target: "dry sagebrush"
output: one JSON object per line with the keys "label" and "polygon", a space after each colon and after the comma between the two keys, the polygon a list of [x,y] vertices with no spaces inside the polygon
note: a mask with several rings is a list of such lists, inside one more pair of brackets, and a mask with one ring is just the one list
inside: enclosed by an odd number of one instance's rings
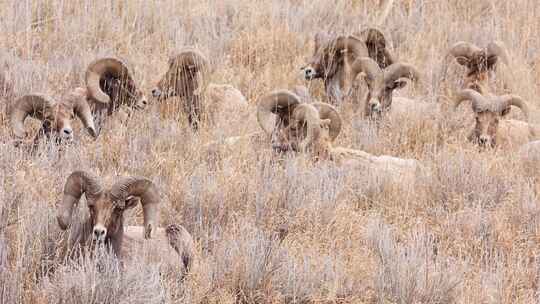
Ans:
{"label": "dry sagebrush", "polygon": [[[375,127],[350,110],[354,107],[346,101],[339,109],[344,124],[335,145],[359,149],[372,154],[418,159],[434,173],[416,188],[403,189],[361,169],[321,162],[312,164],[301,157],[276,160],[270,157],[270,144],[239,143],[232,153],[220,153],[218,158],[209,157],[202,147],[212,141],[259,131],[255,112],[216,117],[218,128],[201,123],[196,136],[189,126],[187,117],[175,103],[159,104],[149,99],[149,109],[134,112],[128,120],[106,119],[101,135],[95,142],[85,136],[62,150],[47,142],[41,143],[35,156],[11,146],[8,121],[0,121],[0,300],[6,303],[183,303],[383,303],[387,302],[464,303],[535,303],[538,296],[538,186],[535,174],[523,171],[517,153],[480,152],[466,139],[473,116],[457,113],[429,119],[387,120]],[[216,69],[210,81],[238,87],[254,110],[256,100],[274,90],[305,84],[315,100],[327,101],[322,82],[305,82],[299,70],[312,55],[314,35],[321,31],[350,34],[373,25],[382,28],[398,61],[413,64],[423,75],[420,93],[405,88],[394,94],[448,105],[464,74],[456,68],[450,69],[447,83],[441,83],[444,57],[453,44],[464,40],[483,47],[496,39],[510,46],[511,72],[499,65],[497,73],[509,72],[508,88],[528,102],[532,124],[536,122],[540,45],[533,30],[540,27],[540,4],[536,1],[435,1],[395,0],[383,24],[378,24],[381,1],[309,1],[287,0],[235,1],[133,1],[125,2],[43,1],[37,2],[0,0],[0,69],[10,75],[14,97],[37,91],[55,97],[69,88],[84,87],[86,67],[97,57],[125,58],[139,87],[147,96],[167,68],[168,58],[190,45],[202,49]],[[129,175],[150,176],[163,192],[159,226],[180,221],[194,237],[201,260],[198,271],[181,280],[173,273],[161,273],[150,264],[128,264],[121,273],[113,259],[71,261],[61,258],[66,234],[57,227],[54,210],[67,176],[74,170],[89,170],[105,176]],[[126,225],[142,225],[142,210],[135,208],[125,214]],[[33,134],[41,126],[29,120],[24,129]],[[75,215],[88,216],[86,207],[74,211]],[[81,134],[82,124],[74,123],[75,134]],[[492,91],[502,96],[496,82]]]}

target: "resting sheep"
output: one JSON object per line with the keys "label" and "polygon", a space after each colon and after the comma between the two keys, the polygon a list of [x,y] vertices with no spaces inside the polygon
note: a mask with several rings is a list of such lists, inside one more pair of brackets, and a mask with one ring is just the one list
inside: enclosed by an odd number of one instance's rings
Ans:
{"label": "resting sheep", "polygon": [[461,41],[456,43],[451,47],[447,56],[449,58],[455,58],[459,64],[467,68],[468,69],[464,83],[464,89],[473,89],[481,93],[485,92],[480,91],[483,87],[487,87],[488,75],[490,72],[494,72],[500,59],[505,65],[509,65],[509,58],[506,49],[502,43],[496,41],[489,43],[485,49],[483,49],[471,43]]}
{"label": "resting sheep", "polygon": [[[60,228],[64,230],[71,226],[73,209],[84,193],[91,216],[86,220],[82,220],[80,229],[76,232],[70,247],[79,244],[84,246],[93,242],[110,246],[116,256],[122,258],[131,254],[144,245],[154,252],[155,256],[150,258],[172,259],[188,271],[194,263],[195,251],[193,240],[189,233],[180,225],[170,225],[165,229],[157,227],[158,207],[161,199],[158,191],[153,182],[143,177],[129,177],[121,179],[108,189],[103,187],[99,178],[91,173],[80,171],[75,171],[68,177],[64,187],[64,191],[62,200],[58,207],[57,219]],[[139,201],[143,207],[144,226],[130,226],[124,227],[124,212],[136,206]]]}
{"label": "resting sheep", "polygon": [[375,60],[381,68],[385,68],[393,63],[394,59],[386,47],[386,40],[383,34],[377,29],[370,28],[365,30],[358,35],[340,36],[332,38],[325,34],[320,33],[315,36],[315,46],[314,55],[307,65],[302,68],[306,80],[323,79],[327,96],[332,104],[339,104],[347,97],[351,95],[354,82],[356,75],[352,73],[351,66],[356,59],[362,57],[369,57]]}
{"label": "resting sheep", "polygon": [[406,79],[415,81],[419,79],[420,75],[414,66],[404,63],[394,63],[382,70],[375,61],[368,57],[362,57],[355,60],[352,66],[353,76],[361,72],[365,73],[368,87],[368,92],[365,99],[365,104],[364,113],[366,117],[373,118],[379,118],[383,113],[388,112],[395,107],[398,111],[402,112],[415,107],[417,103],[410,99],[398,97],[394,99],[392,95],[394,90],[402,88],[407,84]]}
{"label": "resting sheep", "polygon": [[472,89],[465,89],[458,93],[455,102],[455,109],[464,101],[470,100],[472,109],[475,116],[475,126],[468,138],[472,142],[479,144],[483,148],[499,145],[506,146],[518,146],[528,142],[536,136],[536,126],[523,121],[515,120],[503,120],[499,119],[510,113],[511,106],[515,106],[521,109],[527,119],[529,112],[527,106],[519,96],[513,95],[506,95],[498,96],[490,94],[483,95]]}
{"label": "resting sheep", "polygon": [[315,159],[324,159],[344,164],[357,166],[370,170],[374,173],[380,173],[399,183],[403,179],[414,180],[423,167],[418,161],[410,159],[403,159],[387,156],[374,156],[363,151],[339,147],[333,147],[333,143],[341,131],[342,122],[339,114],[333,106],[323,103],[301,104],[297,95],[285,90],[279,90],[271,93],[263,97],[258,103],[258,111],[257,115],[260,126],[272,139],[272,148],[277,152],[299,152],[308,154]]}
{"label": "resting sheep", "polygon": [[201,96],[205,89],[205,81],[207,80],[209,69],[209,61],[201,52],[192,49],[188,49],[169,59],[169,69],[158,83],[156,87],[152,90],[152,95],[160,100],[164,100],[170,97],[177,96],[182,98],[185,112],[188,116],[188,120],[193,129],[198,129],[200,119],[201,119],[203,105],[201,100]]}
{"label": "resting sheep", "polygon": [[141,109],[147,107],[147,99],[143,93],[136,84],[126,64],[118,58],[101,58],[90,63],[87,69],[85,77],[86,84],[86,88],[76,88],[73,93],[87,100],[92,110],[92,115],[94,118],[94,123],[97,129],[97,134],[99,134],[106,117],[111,115],[119,110],[123,106],[130,108]]}
{"label": "resting sheep", "polygon": [[11,106],[10,121],[14,136],[19,140],[25,139],[27,133],[24,127],[24,122],[28,116],[41,120],[42,125],[34,140],[35,144],[43,136],[50,138],[53,133],[57,135],[56,139],[59,141],[72,141],[74,136],[72,124],[76,115],[82,121],[89,134],[95,138],[97,134],[89,105],[86,100],[72,94],[63,97],[59,102],[46,95],[38,94],[30,94],[17,99]]}

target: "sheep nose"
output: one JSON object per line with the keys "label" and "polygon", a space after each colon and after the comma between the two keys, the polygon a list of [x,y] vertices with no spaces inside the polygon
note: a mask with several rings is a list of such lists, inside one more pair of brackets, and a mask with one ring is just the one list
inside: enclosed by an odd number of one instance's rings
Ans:
{"label": "sheep nose", "polygon": [[65,139],[72,139],[73,137],[73,130],[70,128],[63,128],[62,131],[62,137]]}
{"label": "sheep nose", "polygon": [[161,90],[160,90],[156,88],[155,87],[152,91],[152,96],[155,97],[160,97],[161,95]]}
{"label": "sheep nose", "polygon": [[95,240],[99,241],[103,241],[103,240],[105,236],[107,231],[106,228],[102,227],[94,227],[93,231],[94,237]]}
{"label": "sheep nose", "polygon": [[143,109],[147,107],[148,103],[147,99],[143,97],[139,102],[137,105],[138,110],[139,109]]}
{"label": "sheep nose", "polygon": [[489,142],[489,138],[490,137],[486,136],[483,135],[479,137],[479,143],[483,145],[487,144]]}
{"label": "sheep nose", "polygon": [[371,104],[370,105],[371,111],[378,112],[379,110],[379,103],[374,101],[369,103]]}
{"label": "sheep nose", "polygon": [[315,76],[315,70],[311,67],[308,67],[304,68],[304,76],[306,80],[312,80]]}

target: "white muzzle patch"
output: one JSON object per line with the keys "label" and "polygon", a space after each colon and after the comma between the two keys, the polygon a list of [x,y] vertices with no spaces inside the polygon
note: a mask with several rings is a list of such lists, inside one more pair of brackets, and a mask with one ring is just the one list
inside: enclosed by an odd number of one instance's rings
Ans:
{"label": "white muzzle patch", "polygon": [[93,239],[98,242],[102,242],[105,241],[106,233],[107,235],[107,228],[100,224],[96,225],[95,225],[93,229]]}
{"label": "white muzzle patch", "polygon": [[306,67],[303,69],[304,77],[306,80],[310,80],[314,79],[317,75],[317,74],[314,68],[309,66],[310,67]]}

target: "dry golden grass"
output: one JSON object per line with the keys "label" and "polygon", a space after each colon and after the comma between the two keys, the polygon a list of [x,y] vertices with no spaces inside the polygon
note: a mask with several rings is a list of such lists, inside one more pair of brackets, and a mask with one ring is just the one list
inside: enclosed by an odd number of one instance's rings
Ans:
{"label": "dry golden grass", "polygon": [[[445,111],[422,120],[390,121],[377,131],[346,105],[341,108],[345,124],[337,145],[358,148],[371,153],[418,159],[433,172],[413,189],[401,189],[371,174],[329,163],[306,164],[299,158],[277,162],[270,157],[268,147],[246,141],[229,150],[207,153],[205,145],[218,139],[260,131],[255,118],[255,100],[269,91],[304,83],[298,70],[312,54],[312,38],[319,30],[347,33],[376,24],[383,1],[359,0],[352,1],[256,0],[69,1],[59,0],[26,1],[0,0],[0,68],[12,74],[16,97],[33,91],[59,96],[82,83],[86,65],[99,56],[114,55],[126,60],[147,94],[165,70],[168,56],[186,46],[196,46],[209,56],[215,68],[211,80],[234,85],[244,93],[252,106],[248,112],[217,118],[216,127],[204,126],[198,135],[191,131],[176,99],[137,113],[124,123],[111,119],[97,141],[78,131],[78,142],[62,151],[44,142],[36,156],[13,147],[7,122],[0,115],[0,303],[537,303],[540,292],[539,281],[540,189],[537,179],[524,173],[513,151],[479,152],[465,140],[473,116],[464,110],[455,114]],[[93,260],[65,261],[61,258],[64,233],[56,226],[55,211],[66,177],[75,169],[87,169],[113,180],[116,175],[143,175],[153,180],[162,192],[161,224],[180,223],[195,237],[201,262],[199,270],[182,282],[172,273],[160,273],[154,266],[132,263],[121,274],[112,258],[97,266]],[[462,69],[453,63],[447,83],[440,83],[444,55],[451,44],[463,39],[483,45],[494,39],[505,41],[511,55],[512,70],[502,67],[498,72],[514,93],[522,96],[537,114],[540,79],[539,1],[535,0],[497,1],[442,1],[396,0],[385,22],[379,26],[388,34],[398,59],[415,64],[426,76],[418,90],[407,89],[397,93],[427,102],[448,101]],[[318,99],[325,100],[320,81],[306,84]],[[127,224],[142,223],[141,210],[129,213]],[[496,81],[491,90],[502,91],[502,85]],[[79,217],[87,213],[82,199]]]}

